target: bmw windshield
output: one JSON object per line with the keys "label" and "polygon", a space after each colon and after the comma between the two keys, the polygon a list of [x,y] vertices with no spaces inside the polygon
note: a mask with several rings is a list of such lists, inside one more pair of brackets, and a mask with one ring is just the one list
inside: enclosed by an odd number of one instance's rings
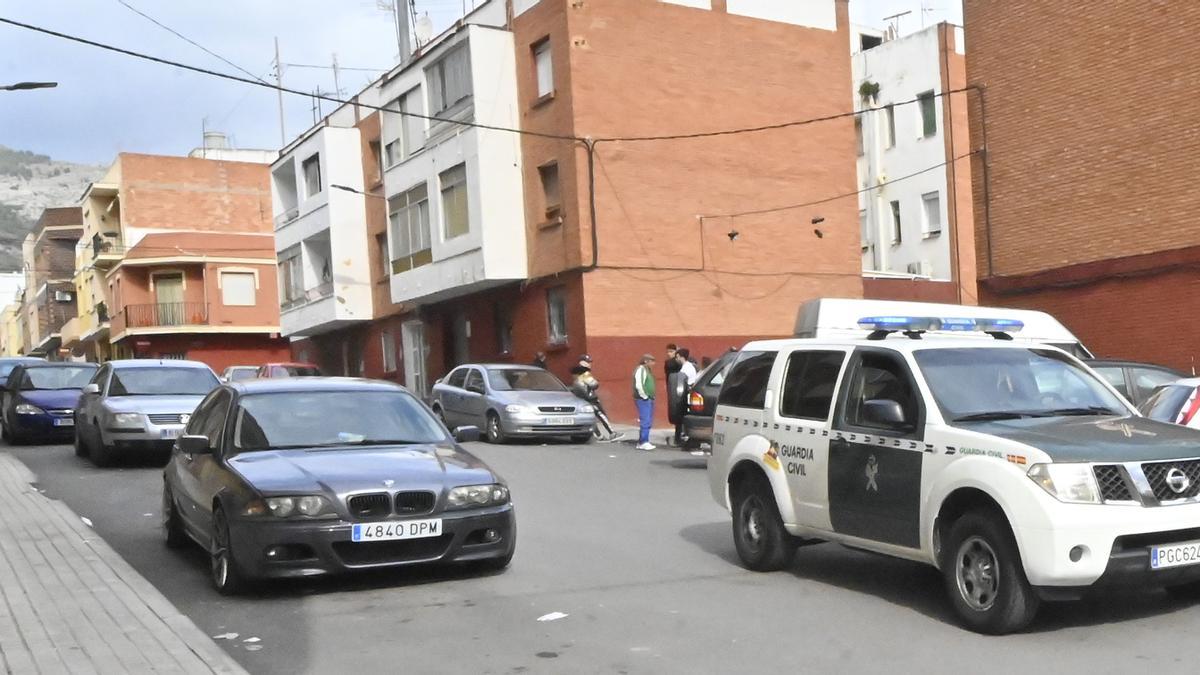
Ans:
{"label": "bmw windshield", "polygon": [[960,422],[1014,419],[1030,417],[1127,415],[1131,412],[1125,403],[1108,389],[1090,372],[1057,351],[1042,349],[955,348],[917,350],[914,355],[939,407],[947,421]]}
{"label": "bmw windshield", "polygon": [[439,422],[412,396],[403,392],[369,391],[304,391],[246,395],[241,401],[236,417],[234,432],[234,446],[241,451],[254,451],[302,448],[438,443],[447,441],[447,437]]}

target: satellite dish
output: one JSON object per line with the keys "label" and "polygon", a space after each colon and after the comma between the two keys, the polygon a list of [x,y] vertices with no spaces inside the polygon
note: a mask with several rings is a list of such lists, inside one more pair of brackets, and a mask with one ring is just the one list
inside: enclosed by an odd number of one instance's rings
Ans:
{"label": "satellite dish", "polygon": [[415,22],[415,36],[420,43],[427,43],[431,38],[433,34],[433,24],[427,12],[425,13]]}

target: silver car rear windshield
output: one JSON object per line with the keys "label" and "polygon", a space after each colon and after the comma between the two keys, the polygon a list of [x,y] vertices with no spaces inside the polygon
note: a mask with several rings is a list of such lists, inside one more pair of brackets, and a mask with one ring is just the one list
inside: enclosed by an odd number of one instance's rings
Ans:
{"label": "silver car rear windshield", "polygon": [[914,355],[939,407],[948,421],[983,421],[994,419],[1080,415],[1129,415],[1128,407],[1090,372],[1059,352],[1046,349],[955,348],[916,350]]}
{"label": "silver car rear windshield", "polygon": [[350,446],[420,444],[446,442],[448,437],[439,422],[409,394],[401,392],[355,391],[303,391],[256,394],[243,397],[237,410],[234,432],[234,446],[241,451],[257,451],[296,448],[332,448]]}

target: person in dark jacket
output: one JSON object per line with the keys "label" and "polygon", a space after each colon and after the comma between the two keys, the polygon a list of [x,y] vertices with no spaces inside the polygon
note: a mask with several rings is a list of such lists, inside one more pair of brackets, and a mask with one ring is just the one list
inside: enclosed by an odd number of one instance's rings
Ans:
{"label": "person in dark jacket", "polygon": [[605,442],[612,442],[623,438],[625,434],[615,432],[598,396],[599,381],[592,375],[592,359],[589,354],[580,355],[579,363],[571,369],[573,380],[570,388],[576,396],[588,402],[593,406],[597,421],[594,431],[596,438]]}
{"label": "person in dark jacket", "polygon": [[537,351],[534,358],[529,365],[540,368],[548,369],[547,357],[545,353],[541,351]]}

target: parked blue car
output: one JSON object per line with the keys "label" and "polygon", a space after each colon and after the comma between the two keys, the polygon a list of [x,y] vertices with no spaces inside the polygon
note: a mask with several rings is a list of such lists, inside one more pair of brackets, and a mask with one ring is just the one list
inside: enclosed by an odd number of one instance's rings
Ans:
{"label": "parked blue car", "polygon": [[0,431],[5,441],[15,444],[27,442],[47,442],[72,438],[74,430],[74,411],[79,400],[82,387],[90,381],[97,371],[96,364],[82,363],[42,362],[17,365],[12,371],[2,394],[3,398],[0,410]]}
{"label": "parked blue car", "polygon": [[7,381],[13,369],[22,364],[29,364],[44,363],[46,360],[36,357],[28,357],[21,356],[17,357],[6,357],[0,358],[0,389],[7,388]]}

